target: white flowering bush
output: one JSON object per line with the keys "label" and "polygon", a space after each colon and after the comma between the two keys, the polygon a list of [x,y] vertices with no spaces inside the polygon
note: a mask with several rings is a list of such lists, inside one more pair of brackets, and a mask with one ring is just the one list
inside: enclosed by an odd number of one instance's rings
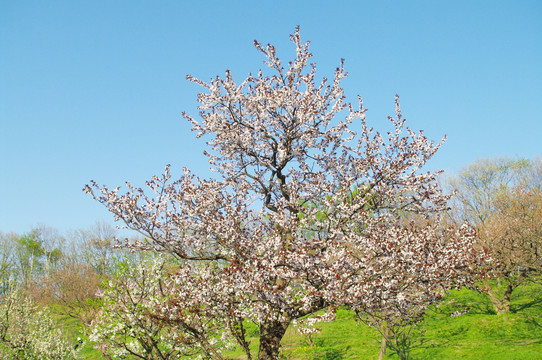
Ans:
{"label": "white flowering bush", "polygon": [[[218,320],[206,318],[196,305],[189,309],[187,304],[182,310],[178,310],[182,306],[179,299],[173,300],[171,273],[176,269],[162,257],[154,256],[139,261],[129,260],[117,264],[117,270],[113,277],[104,281],[98,294],[98,309],[96,318],[92,322],[90,340],[97,343],[96,348],[100,349],[104,355],[122,359],[134,356],[141,359],[176,359],[182,356],[189,356],[212,359],[222,359],[218,352],[227,346],[227,339],[220,336]],[[169,303],[175,301],[175,313],[166,310]]]}
{"label": "white flowering bush", "polygon": [[40,309],[29,297],[25,297],[18,288],[14,288],[0,298],[0,359],[33,360],[71,360],[79,359],[78,355],[79,351],[65,337],[48,310],[44,308]]}

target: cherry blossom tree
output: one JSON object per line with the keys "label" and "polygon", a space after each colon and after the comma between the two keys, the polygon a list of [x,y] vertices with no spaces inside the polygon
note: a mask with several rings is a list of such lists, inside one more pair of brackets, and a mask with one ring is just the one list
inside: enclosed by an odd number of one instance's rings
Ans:
{"label": "cherry blossom tree", "polygon": [[[212,359],[222,359],[219,349],[226,348],[231,341],[227,338],[221,339],[220,320],[199,315],[201,310],[191,307],[191,299],[187,298],[182,304],[176,298],[173,311],[154,312],[157,307],[167,308],[171,293],[169,274],[171,265],[164,257],[157,257],[146,257],[141,260],[132,259],[117,263],[117,271],[101,285],[101,289],[98,293],[98,310],[97,315],[90,325],[91,331],[90,340],[94,341],[105,356],[120,358],[134,357],[139,359],[154,360],[176,359],[183,356],[199,356]],[[181,288],[176,286],[177,291]]]}
{"label": "cherry blossom tree", "polygon": [[[163,175],[147,181],[147,191],[127,183],[127,193],[93,183],[84,188],[130,228],[142,233],[149,241],[125,243],[132,248],[165,251],[180,258],[178,300],[190,298],[213,316],[226,319],[235,338],[252,359],[242,323],[245,318],[259,325],[259,359],[275,359],[279,357],[281,339],[291,322],[332,306],[347,305],[366,309],[415,298],[416,291],[432,293],[434,288],[443,291],[458,279],[460,283],[473,253],[470,235],[460,232],[441,238],[432,235],[432,229],[412,229],[403,225],[401,218],[407,213],[426,214],[446,209],[448,197],[443,195],[436,181],[438,172],[421,172],[421,168],[440,146],[424,136],[407,128],[396,97],[396,116],[388,118],[393,130],[384,135],[373,130],[366,121],[366,112],[360,97],[357,108],[346,102],[341,82],[347,75],[341,62],[331,79],[317,80],[315,64],[310,62],[309,42],[302,42],[297,28],[291,38],[296,50],[296,57],[285,66],[278,58],[275,47],[254,41],[255,46],[265,57],[268,68],[237,83],[230,71],[207,82],[190,76],[186,77],[205,89],[198,97],[201,121],[185,113],[198,137],[209,136],[207,155],[211,166],[220,176],[216,179],[199,179],[186,168],[178,180],[172,180],[169,165]],[[401,280],[416,284],[414,293],[401,295],[396,274]],[[403,276],[401,261],[410,257],[414,263],[406,270],[419,272]],[[175,312],[174,302],[157,306],[157,311]],[[180,286],[188,278],[198,286]]]}
{"label": "cherry blossom tree", "polygon": [[[372,277],[368,273],[364,277],[366,281],[351,285],[349,291],[364,291],[357,288],[369,287],[373,290],[351,304],[350,308],[355,311],[357,318],[367,324],[376,328],[382,335],[384,345],[394,351],[400,359],[409,359],[410,355],[412,329],[422,320],[426,310],[445,296],[450,288],[472,284],[473,274],[481,273],[480,266],[485,264],[484,257],[456,259],[460,252],[473,246],[475,242],[475,233],[471,228],[464,226],[458,229],[445,226],[439,217],[421,223],[411,220],[402,227],[394,227],[374,233],[374,244],[369,252],[370,256],[366,255],[363,261],[372,264],[377,269]],[[392,256],[386,256],[390,249],[397,249]],[[380,352],[385,354],[385,346]],[[479,255],[486,256],[481,250]],[[379,284],[370,284],[375,281]],[[383,281],[383,286],[378,285]]]}

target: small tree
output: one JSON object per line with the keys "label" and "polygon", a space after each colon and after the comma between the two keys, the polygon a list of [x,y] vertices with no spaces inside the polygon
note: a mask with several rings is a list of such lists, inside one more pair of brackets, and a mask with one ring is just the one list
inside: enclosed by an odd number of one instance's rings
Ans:
{"label": "small tree", "polygon": [[527,279],[538,273],[536,264],[540,248],[540,237],[536,236],[541,219],[537,208],[540,204],[539,194],[542,189],[542,162],[539,158],[534,160],[522,159],[494,158],[496,159],[481,159],[466,167],[456,176],[449,180],[451,187],[457,194],[452,218],[459,222],[466,219],[478,229],[478,244],[492,251],[491,255],[496,261],[484,265],[484,272],[497,279],[498,287],[493,286],[487,277],[483,278],[480,290],[488,294],[494,308],[498,314],[509,312],[512,292]]}
{"label": "small tree", "polygon": [[[259,359],[278,359],[281,339],[292,321],[326,308],[331,304],[362,304],[366,307],[383,303],[374,293],[385,293],[396,283],[395,274],[379,266],[385,263],[396,264],[402,253],[428,252],[421,260],[444,256],[446,272],[454,278],[458,276],[454,269],[462,268],[472,253],[470,237],[459,234],[451,240],[457,252],[432,253],[433,248],[425,246],[426,231],[412,232],[410,248],[397,247],[395,239],[385,237],[401,233],[400,217],[406,213],[428,213],[445,209],[448,197],[443,195],[436,182],[437,173],[421,173],[420,169],[439,147],[422,134],[407,129],[396,98],[396,118],[388,118],[393,128],[385,137],[368,126],[361,98],[357,109],[346,102],[340,80],[347,76],[342,61],[331,80],[316,81],[316,65],[310,63],[309,43],[302,43],[298,28],[291,37],[297,56],[284,67],[273,46],[255,42],[255,46],[265,56],[272,75],[266,75],[262,70],[237,84],[230,72],[207,83],[188,75],[188,79],[202,86],[206,92],[199,95],[201,122],[184,113],[199,136],[210,135],[210,152],[205,152],[213,169],[222,177],[218,180],[200,180],[186,170],[179,180],[171,181],[169,165],[164,175],[147,182],[151,195],[129,184],[126,195],[94,183],[84,188],[128,226],[145,235],[150,241],[131,244],[133,248],[167,251],[182,260],[180,272],[199,283],[197,287],[178,287],[177,299],[197,299],[209,312],[231,324],[241,324],[240,319],[248,318],[259,325]],[[439,278],[427,274],[418,287],[430,293],[433,286],[440,289],[449,285],[436,282]],[[242,330],[234,337],[248,350]],[[355,119],[360,130],[359,136],[352,129]],[[157,311],[168,307],[164,304],[157,304]],[[421,263],[420,270],[432,268]]]}
{"label": "small tree", "polygon": [[484,289],[488,294],[498,314],[509,312],[512,292],[521,284],[530,279],[537,279],[542,273],[542,191],[537,188],[529,189],[523,186],[519,186],[514,189],[499,196],[493,201],[494,213],[481,226],[480,242],[485,246],[491,249],[493,254],[499,261],[492,269],[495,275],[499,277],[504,284],[504,292],[500,297],[486,280]]}
{"label": "small tree", "polygon": [[[383,338],[383,349],[381,349],[381,358],[385,350],[384,345],[394,351],[400,359],[410,359],[411,335],[416,325],[420,322],[429,306],[439,301],[447,294],[449,289],[473,283],[473,274],[479,271],[478,266],[485,265],[484,258],[485,254],[480,252],[481,257],[471,258],[459,253],[475,243],[474,231],[466,226],[459,229],[444,226],[438,217],[431,221],[417,222],[411,221],[400,227],[392,227],[375,234],[375,243],[380,245],[372,250],[371,255],[365,255],[364,263],[371,264],[375,274],[372,279],[366,275],[367,281],[383,282],[386,286],[375,286],[362,282],[353,285],[348,291],[360,291],[366,287],[371,287],[371,291],[350,306],[355,312],[358,319],[378,330]],[[390,249],[397,249],[393,256],[389,256]]]}
{"label": "small tree", "polygon": [[18,286],[14,285],[10,292],[2,296],[0,300],[0,350],[8,359],[34,360],[63,360],[78,359],[78,350],[74,350],[74,345],[69,343],[50,314],[48,310],[38,308],[29,297],[23,295]]}
{"label": "small tree", "polygon": [[117,270],[110,279],[105,280],[99,293],[97,316],[91,324],[92,333],[90,339],[95,342],[104,355],[125,358],[132,356],[147,360],[162,359],[176,359],[182,356],[199,356],[212,359],[222,359],[218,351],[224,344],[219,335],[218,320],[201,316],[201,309],[189,305],[190,299],[183,303],[182,310],[178,311],[181,304],[175,302],[174,311],[155,312],[157,307],[167,307],[171,300],[168,275],[171,270],[163,257],[147,258],[142,261],[126,260],[117,264]]}

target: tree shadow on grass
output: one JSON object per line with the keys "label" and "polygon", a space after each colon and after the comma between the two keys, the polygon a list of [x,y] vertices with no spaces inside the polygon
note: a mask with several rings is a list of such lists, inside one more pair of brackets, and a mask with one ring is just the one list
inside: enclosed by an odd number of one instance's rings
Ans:
{"label": "tree shadow on grass", "polygon": [[450,334],[445,335],[447,336],[443,336],[436,338],[438,339],[433,338],[421,337],[417,340],[417,343],[412,344],[411,349],[415,351],[426,350],[436,348],[440,348],[448,346],[452,343],[450,338],[451,338]]}
{"label": "tree shadow on grass", "polygon": [[492,315],[496,314],[491,303],[488,298],[483,298],[481,299],[466,299],[462,301],[458,301],[455,299],[450,300],[436,307],[431,308],[426,312],[435,314],[436,316],[440,316],[447,317],[454,313],[454,312],[461,311],[468,309],[467,314]]}
{"label": "tree shadow on grass", "polygon": [[345,347],[347,348],[341,349],[324,349],[320,352],[314,354],[313,353],[311,358],[315,360],[338,360],[343,359],[346,357],[347,353],[350,348],[350,346]]}
{"label": "tree shadow on grass", "polygon": [[539,299],[534,299],[531,301],[525,303],[519,304],[512,304],[511,307],[511,312],[516,313],[523,310],[533,307],[537,306],[538,305],[542,305],[542,298],[537,298]]}
{"label": "tree shadow on grass", "polygon": [[475,315],[495,315],[496,313],[492,306],[490,302],[485,302],[483,303],[470,303],[468,304],[470,309],[469,308],[468,314]]}

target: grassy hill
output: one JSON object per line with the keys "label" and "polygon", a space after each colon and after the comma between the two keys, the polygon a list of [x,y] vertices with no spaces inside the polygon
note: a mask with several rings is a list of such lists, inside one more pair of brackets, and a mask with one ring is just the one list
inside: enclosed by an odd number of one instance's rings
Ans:
{"label": "grassy hill", "polygon": [[[542,285],[529,284],[518,289],[513,296],[511,314],[495,315],[487,297],[472,290],[453,291],[439,306],[430,310],[425,319],[414,331],[411,355],[412,359],[456,359],[531,360],[542,359]],[[377,359],[380,346],[380,336],[376,330],[354,320],[353,313],[340,309],[334,322],[322,324],[322,331],[311,338],[301,335],[293,328],[289,328],[282,342],[284,359],[313,359],[317,360],[348,359]],[[93,344],[87,341],[82,353],[84,359],[102,359],[100,353],[93,348]],[[251,345],[256,355],[258,343],[258,333],[256,325],[248,326],[251,337]],[[75,321],[64,319],[64,326],[76,336],[82,336],[74,333],[79,326]],[[227,353],[231,359],[244,359],[242,351],[237,350]],[[456,317],[449,316],[455,311],[467,308],[471,308],[467,314]],[[386,359],[399,359],[396,355],[388,350]]]}

